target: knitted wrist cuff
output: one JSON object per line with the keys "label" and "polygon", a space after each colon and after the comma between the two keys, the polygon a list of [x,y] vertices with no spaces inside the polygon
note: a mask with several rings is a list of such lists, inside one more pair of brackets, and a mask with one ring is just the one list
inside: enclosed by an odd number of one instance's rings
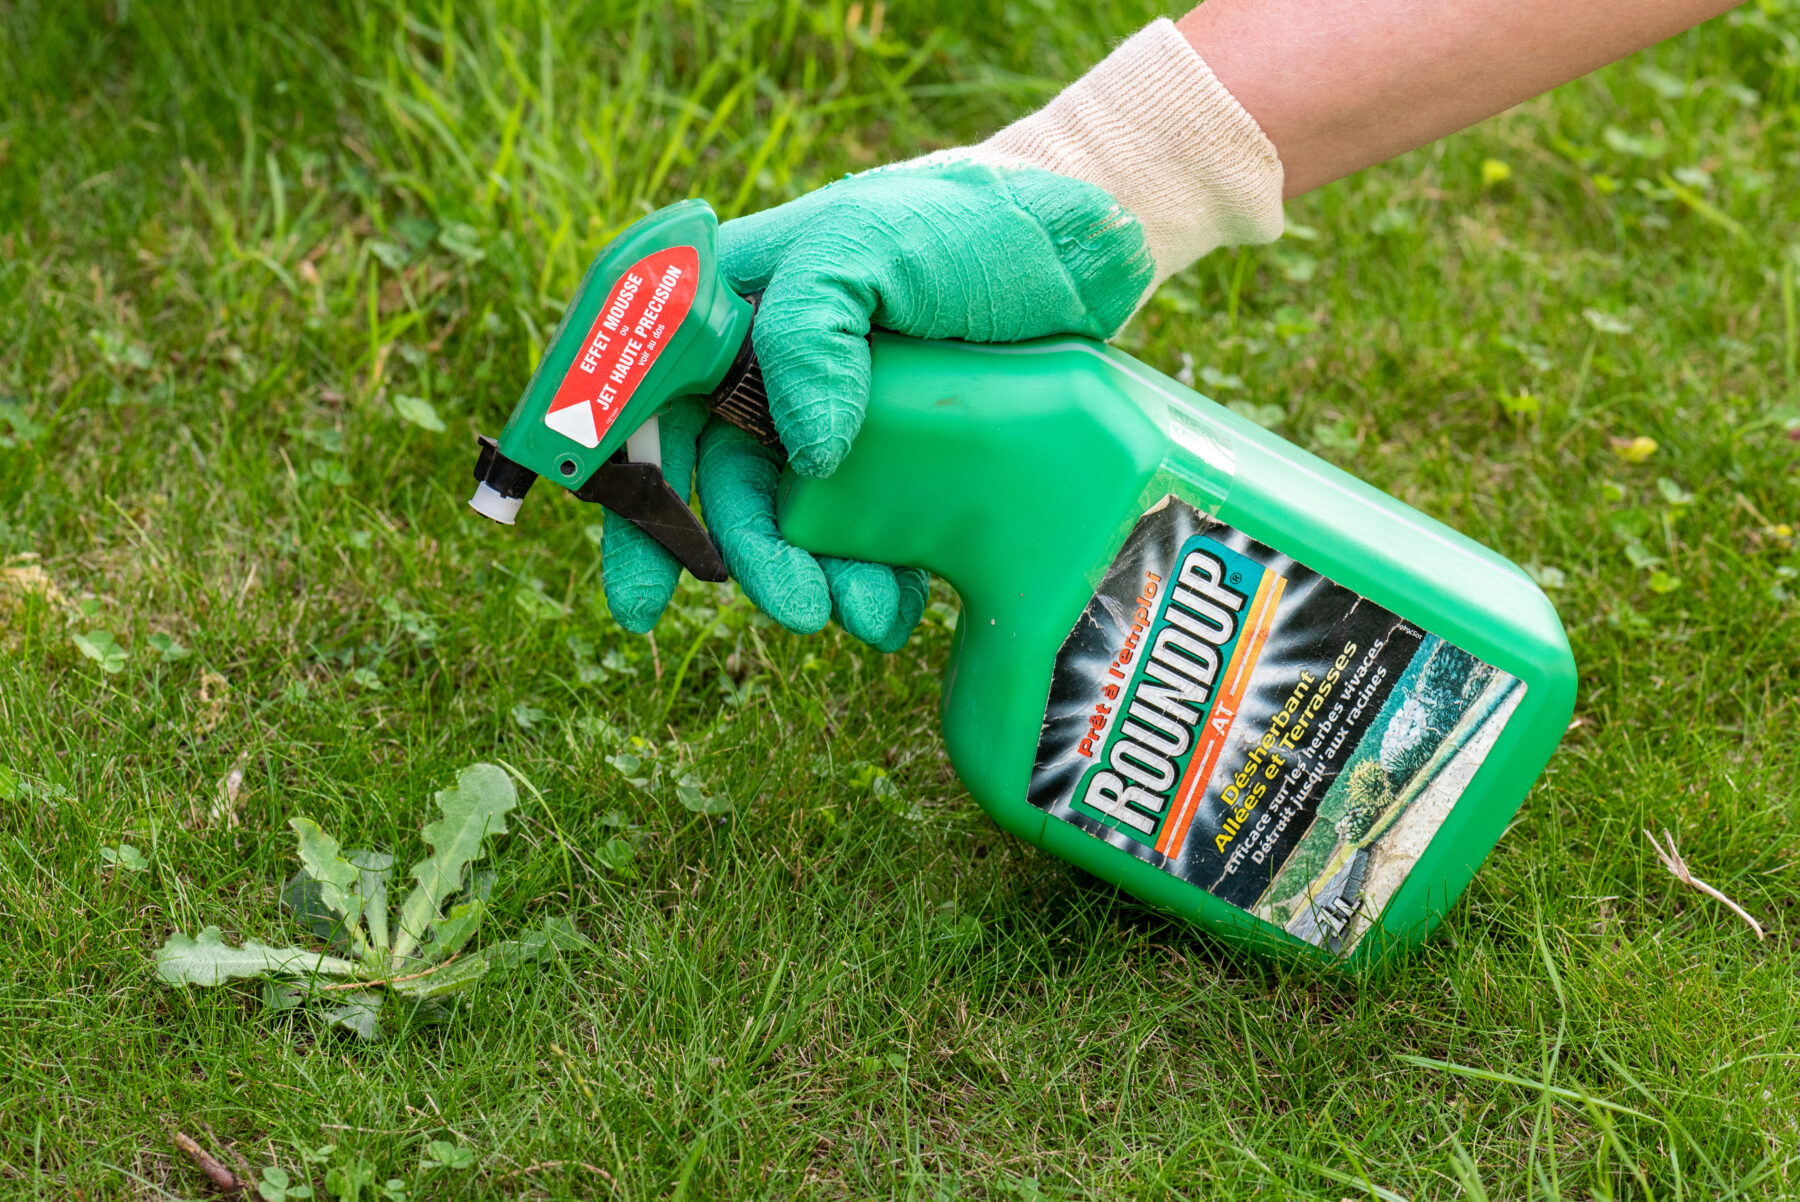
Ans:
{"label": "knitted wrist cuff", "polygon": [[1140,222],[1156,266],[1153,286],[1219,246],[1273,241],[1282,231],[1283,169],[1274,146],[1169,19],[1160,19],[1134,35],[1042,109],[999,131],[985,143],[953,154],[999,165],[1039,167],[1104,188]]}

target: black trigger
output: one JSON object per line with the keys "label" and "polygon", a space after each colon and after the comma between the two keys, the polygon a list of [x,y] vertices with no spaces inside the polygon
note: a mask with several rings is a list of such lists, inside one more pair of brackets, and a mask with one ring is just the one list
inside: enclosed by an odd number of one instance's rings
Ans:
{"label": "black trigger", "polygon": [[622,449],[596,471],[574,495],[584,501],[598,503],[635,524],[671,554],[696,579],[720,583],[728,579],[724,563],[714,543],[689,505],[669,486],[658,464],[631,462]]}

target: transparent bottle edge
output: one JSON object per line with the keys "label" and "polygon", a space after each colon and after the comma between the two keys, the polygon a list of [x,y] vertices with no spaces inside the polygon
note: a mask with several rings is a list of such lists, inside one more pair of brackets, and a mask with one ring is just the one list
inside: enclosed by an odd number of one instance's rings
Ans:
{"label": "transparent bottle edge", "polygon": [[1211,403],[1198,394],[1187,395],[1148,373],[1130,372],[1124,364],[1109,358],[1109,363],[1162,403],[1161,413],[1145,405],[1146,415],[1161,429],[1166,443],[1161,463],[1147,479],[1130,512],[1122,516],[1099,559],[1088,566],[1084,576],[1091,587],[1098,589],[1133,529],[1142,518],[1174,499],[1184,502],[1209,519],[1216,520],[1230,496],[1235,481],[1237,456],[1233,440],[1200,406]]}

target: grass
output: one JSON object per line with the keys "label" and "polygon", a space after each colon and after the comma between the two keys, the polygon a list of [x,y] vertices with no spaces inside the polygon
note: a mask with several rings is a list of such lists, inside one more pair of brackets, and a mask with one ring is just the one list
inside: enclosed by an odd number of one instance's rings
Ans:
{"label": "grass", "polygon": [[[1800,1196],[1800,840],[1797,313],[1800,56],[1789,5],[1769,0],[1471,131],[1293,203],[1281,244],[1213,257],[1170,283],[1123,338],[1126,347],[1528,565],[1552,587],[1584,671],[1577,725],[1442,934],[1399,971],[1360,986],[1245,961],[996,832],[956,785],[934,726],[954,604],[946,595],[906,652],[884,659],[834,633],[798,640],[761,622],[731,589],[689,584],[652,643],[607,622],[589,511],[545,502],[514,532],[465,513],[473,434],[498,428],[588,255],[637,214],[689,194],[733,213],[770,205],[855,168],[975,136],[1035,103],[1152,12],[1146,5],[738,3],[40,3],[0,5],[0,440],[0,903],[0,1197],[201,1197],[208,1188],[170,1139],[179,1128],[234,1163],[302,1172],[301,1151],[329,1143],[427,1197],[1704,1198]],[[149,953],[174,927],[289,941],[274,895],[294,864],[286,818],[304,812],[356,844],[409,852],[431,792],[475,759],[505,761],[533,786],[499,851],[498,928],[570,912],[598,947],[482,995],[453,1022],[366,1047],[305,1018],[262,1011],[251,989],[174,992],[152,982]],[[1662,871],[1639,830],[1669,827],[1691,865],[1769,927],[1768,941]],[[689,773],[736,806],[728,820],[690,813],[672,783]],[[421,1169],[427,1140],[472,1148],[473,1168]],[[397,396],[425,399],[449,428],[438,434],[396,418]],[[124,652],[111,674],[72,640],[104,629]],[[644,790],[605,757],[625,751],[658,769]],[[140,873],[101,856],[125,840],[149,861]]]}

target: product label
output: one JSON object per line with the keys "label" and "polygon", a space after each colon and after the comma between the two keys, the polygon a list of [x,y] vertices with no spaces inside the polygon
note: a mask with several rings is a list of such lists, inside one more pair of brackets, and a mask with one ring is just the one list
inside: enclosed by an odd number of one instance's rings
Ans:
{"label": "product label", "polygon": [[1347,954],[1378,917],[1467,786],[1524,694],[1524,683],[1269,547],[1171,496],[1141,517],[1057,656],[1028,799],[1047,812],[1316,946]]}
{"label": "product label", "polygon": [[696,248],[681,245],[660,251],[635,263],[615,283],[543,418],[548,427],[586,447],[594,448],[632,396],[692,306],[700,273]]}

